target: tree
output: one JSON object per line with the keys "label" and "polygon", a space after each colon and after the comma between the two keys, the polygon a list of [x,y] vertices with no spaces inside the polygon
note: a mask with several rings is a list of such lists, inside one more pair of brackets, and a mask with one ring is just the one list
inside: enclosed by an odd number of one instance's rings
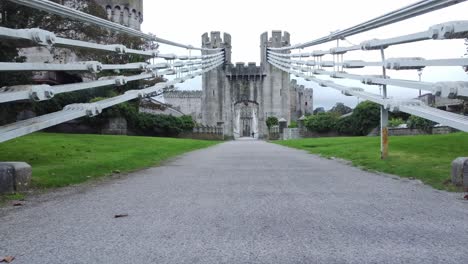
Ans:
{"label": "tree", "polygon": [[326,112],[324,108],[322,107],[317,107],[313,112],[314,115],[319,114],[317,113],[322,113]]}
{"label": "tree", "polygon": [[366,135],[374,128],[379,126],[380,122],[380,105],[369,101],[364,101],[357,106],[354,110],[352,115],[355,123],[356,133],[358,135]]}
{"label": "tree", "polygon": [[311,131],[322,133],[330,132],[330,131],[334,130],[339,119],[337,114],[335,113],[330,112],[328,113],[319,113],[315,115],[307,117],[304,123],[307,128]]}
{"label": "tree", "polygon": [[342,135],[357,135],[355,125],[354,119],[352,116],[348,116],[346,117],[340,118],[337,123],[335,128],[338,133]]}
{"label": "tree", "polygon": [[341,116],[352,112],[353,110],[349,107],[345,105],[344,104],[344,103],[339,102],[328,112],[333,112]]}
{"label": "tree", "polygon": [[271,116],[266,119],[266,124],[269,130],[272,126],[278,125],[279,123],[279,122],[278,118]]}
{"label": "tree", "polygon": [[380,121],[380,107],[378,104],[368,101],[364,101],[355,107],[352,115],[341,119],[337,122],[336,129],[340,134],[361,136],[369,134],[370,131],[379,125]]}

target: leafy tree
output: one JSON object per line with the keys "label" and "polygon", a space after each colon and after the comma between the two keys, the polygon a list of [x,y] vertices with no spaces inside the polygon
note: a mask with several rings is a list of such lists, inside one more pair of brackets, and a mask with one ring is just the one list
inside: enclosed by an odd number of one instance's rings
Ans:
{"label": "leafy tree", "polygon": [[277,117],[276,117],[271,116],[266,119],[266,124],[269,130],[272,126],[278,125],[279,123],[279,121]]}
{"label": "leafy tree", "polygon": [[353,121],[355,120],[352,116],[348,116],[346,117],[340,118],[337,123],[335,128],[338,133],[344,135],[357,135],[355,126],[356,126],[355,122]]}
{"label": "leafy tree", "polygon": [[380,124],[380,105],[369,101],[365,101],[356,106],[353,112],[352,116],[354,120],[355,124],[355,130],[357,135],[367,135],[369,132]]}
{"label": "leafy tree", "polygon": [[368,101],[364,101],[355,107],[352,115],[341,119],[337,122],[336,129],[339,133],[347,135],[354,135],[358,136],[367,135],[369,132],[380,124],[380,107],[378,104]]}
{"label": "leafy tree", "polygon": [[319,114],[317,113],[322,113],[326,112],[324,108],[322,107],[317,107],[313,112],[314,115]]}
{"label": "leafy tree", "polygon": [[414,129],[419,129],[427,132],[430,133],[432,132],[432,129],[436,123],[432,121],[425,119],[421,117],[411,115],[407,122],[409,128]]}
{"label": "leafy tree", "polygon": [[339,119],[336,113],[318,113],[318,114],[311,116],[307,117],[307,118],[304,123],[307,128],[311,131],[322,133],[328,132],[334,130]]}
{"label": "leafy tree", "polygon": [[344,115],[352,112],[353,110],[349,107],[345,105],[344,104],[344,103],[339,102],[328,112],[333,112],[339,115]]}

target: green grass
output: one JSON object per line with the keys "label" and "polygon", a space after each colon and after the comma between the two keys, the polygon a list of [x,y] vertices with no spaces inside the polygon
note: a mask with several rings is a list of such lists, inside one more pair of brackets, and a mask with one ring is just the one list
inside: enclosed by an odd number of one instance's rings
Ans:
{"label": "green grass", "polygon": [[33,168],[32,183],[35,188],[47,188],[60,187],[83,182],[87,180],[118,172],[126,172],[159,164],[163,161],[186,152],[214,145],[216,141],[207,141],[184,139],[120,136],[88,135],[36,133],[0,144],[0,161],[23,161],[29,163]]}
{"label": "green grass", "polygon": [[405,177],[413,177],[421,180],[425,183],[439,189],[455,191],[455,187],[448,183],[451,177],[451,163],[456,157],[468,156],[468,133],[456,133],[445,135],[405,136],[395,136],[389,138],[389,157],[385,160],[380,159],[380,137],[351,137],[329,138],[316,138],[282,141],[276,141],[275,143],[286,146],[306,150],[312,153],[321,155],[325,157],[336,157],[351,161],[353,165],[362,167],[365,169],[393,174]]}

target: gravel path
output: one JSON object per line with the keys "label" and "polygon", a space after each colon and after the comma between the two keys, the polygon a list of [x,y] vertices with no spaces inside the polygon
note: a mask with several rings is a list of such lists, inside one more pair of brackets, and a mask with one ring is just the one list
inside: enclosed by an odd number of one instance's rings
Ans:
{"label": "gravel path", "polygon": [[[468,263],[468,203],[460,199],[461,195],[438,191],[414,181],[394,178],[361,171],[337,161],[324,159],[304,152],[260,141],[248,141],[244,140],[224,143],[210,148],[189,153],[161,166],[133,173],[126,177],[37,203],[31,202],[20,208],[0,209],[0,256],[15,255],[14,264],[29,263],[221,263]],[[128,214],[128,217],[114,218],[114,214]]]}

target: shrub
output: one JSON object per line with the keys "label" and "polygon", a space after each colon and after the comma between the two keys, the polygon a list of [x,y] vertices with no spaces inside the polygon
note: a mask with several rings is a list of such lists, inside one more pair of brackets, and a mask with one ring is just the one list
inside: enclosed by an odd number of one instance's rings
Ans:
{"label": "shrub", "polygon": [[279,122],[278,118],[274,117],[270,116],[272,117],[268,117],[266,120],[266,124],[269,129],[273,126],[278,125],[279,123]]}
{"label": "shrub", "polygon": [[365,101],[356,106],[353,112],[352,116],[354,125],[353,124],[355,132],[354,135],[367,135],[374,128],[379,126],[380,122],[380,105],[369,101]]}
{"label": "shrub", "polygon": [[405,121],[403,119],[399,118],[393,118],[389,120],[389,127],[398,127],[400,125],[405,124]]}
{"label": "shrub", "polygon": [[355,135],[355,130],[356,132],[354,118],[351,116],[347,116],[349,117],[346,117],[339,119],[336,125],[336,130],[339,134],[346,135]]}
{"label": "shrub", "polygon": [[[157,136],[176,136],[182,132],[192,130],[195,124],[191,116],[184,116],[178,117],[167,115],[154,115],[146,113],[140,113],[138,109],[138,102],[134,101],[119,104],[104,110],[101,115],[91,118],[85,118],[91,124],[101,126],[105,124],[109,118],[116,117],[124,117],[127,121],[128,127],[132,129],[139,134]],[[99,97],[91,100],[92,103],[106,98]]]}
{"label": "shrub", "polygon": [[289,124],[288,128],[297,128],[298,126],[298,125],[296,121],[291,121],[290,126]]}
{"label": "shrub", "polygon": [[338,116],[334,113],[318,113],[317,115],[309,116],[305,121],[305,126],[311,131],[322,133],[325,133],[334,130],[338,121]]}
{"label": "shrub", "polygon": [[412,116],[414,115],[410,116],[407,122],[408,126],[408,128],[415,129],[419,129],[430,133],[432,130],[432,129],[436,123],[432,121],[416,116]]}

